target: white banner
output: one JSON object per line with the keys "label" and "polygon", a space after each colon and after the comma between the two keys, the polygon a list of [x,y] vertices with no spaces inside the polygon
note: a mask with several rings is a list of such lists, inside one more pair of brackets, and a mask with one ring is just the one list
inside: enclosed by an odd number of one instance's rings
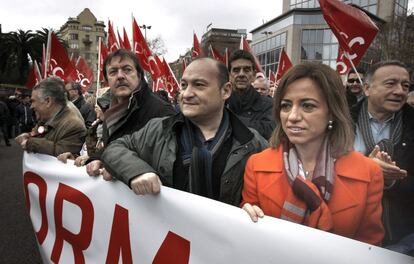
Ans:
{"label": "white banner", "polygon": [[310,264],[337,263],[377,263],[414,263],[413,258],[381,248],[325,232],[270,217],[265,217],[254,224],[245,212],[239,208],[187,193],[164,187],[159,195],[137,196],[122,182],[106,182],[101,178],[88,177],[84,167],[75,167],[71,161],[65,164],[50,156],[24,153],[24,184],[27,205],[30,209],[30,216],[37,235],[41,253],[44,263],[173,263],[177,264],[196,263],[305,263]]}

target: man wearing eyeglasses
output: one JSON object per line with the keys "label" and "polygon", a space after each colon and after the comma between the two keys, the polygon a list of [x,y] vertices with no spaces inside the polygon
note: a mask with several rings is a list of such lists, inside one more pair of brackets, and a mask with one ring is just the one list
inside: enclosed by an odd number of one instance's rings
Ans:
{"label": "man wearing eyeglasses", "polygon": [[363,82],[364,82],[364,78],[365,72],[363,69],[357,69],[358,73],[359,74],[356,73],[354,69],[350,69],[352,70],[348,73],[346,85],[348,100],[348,104],[351,106],[359,102],[363,99],[365,98],[365,96],[363,90],[363,83],[360,82],[360,79],[358,78],[358,74]]}

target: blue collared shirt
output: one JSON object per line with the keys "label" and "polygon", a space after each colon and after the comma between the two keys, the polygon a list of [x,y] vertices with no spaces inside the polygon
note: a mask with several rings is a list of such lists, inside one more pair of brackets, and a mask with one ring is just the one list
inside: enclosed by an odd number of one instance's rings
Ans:
{"label": "blue collared shirt", "polygon": [[[369,122],[372,134],[375,144],[376,144],[383,139],[389,139],[391,136],[391,126],[395,115],[393,115],[387,120],[383,122],[382,123],[377,120],[368,112],[369,118]],[[357,126],[356,131],[356,135],[355,139],[354,146],[355,151],[361,152],[365,155],[367,152],[367,148],[363,139],[361,131],[358,125]]]}

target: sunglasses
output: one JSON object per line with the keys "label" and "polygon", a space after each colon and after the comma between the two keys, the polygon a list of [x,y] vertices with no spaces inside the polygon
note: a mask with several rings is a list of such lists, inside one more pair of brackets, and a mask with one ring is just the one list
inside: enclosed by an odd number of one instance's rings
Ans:
{"label": "sunglasses", "polygon": [[359,79],[348,79],[347,82],[351,84],[355,82],[358,83],[360,83]]}

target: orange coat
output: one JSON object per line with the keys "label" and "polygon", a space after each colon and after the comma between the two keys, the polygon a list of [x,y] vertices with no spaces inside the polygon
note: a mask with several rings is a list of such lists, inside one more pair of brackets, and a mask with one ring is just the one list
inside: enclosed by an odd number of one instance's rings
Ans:
{"label": "orange coat", "polygon": [[[338,159],[335,163],[335,169],[336,175],[332,195],[330,200],[327,204],[331,212],[333,220],[333,233],[375,245],[380,245],[384,235],[384,229],[381,220],[381,216],[382,210],[381,201],[383,190],[383,177],[380,167],[373,161],[359,153],[354,151],[349,154]],[[258,206],[263,210],[264,214],[275,217],[280,218],[282,209],[287,193],[288,188],[291,188],[287,177],[284,172],[282,153],[282,145],[279,149],[269,148],[260,153],[252,155],[247,162],[244,177],[244,185],[242,194],[243,198],[242,204],[247,203]]]}

